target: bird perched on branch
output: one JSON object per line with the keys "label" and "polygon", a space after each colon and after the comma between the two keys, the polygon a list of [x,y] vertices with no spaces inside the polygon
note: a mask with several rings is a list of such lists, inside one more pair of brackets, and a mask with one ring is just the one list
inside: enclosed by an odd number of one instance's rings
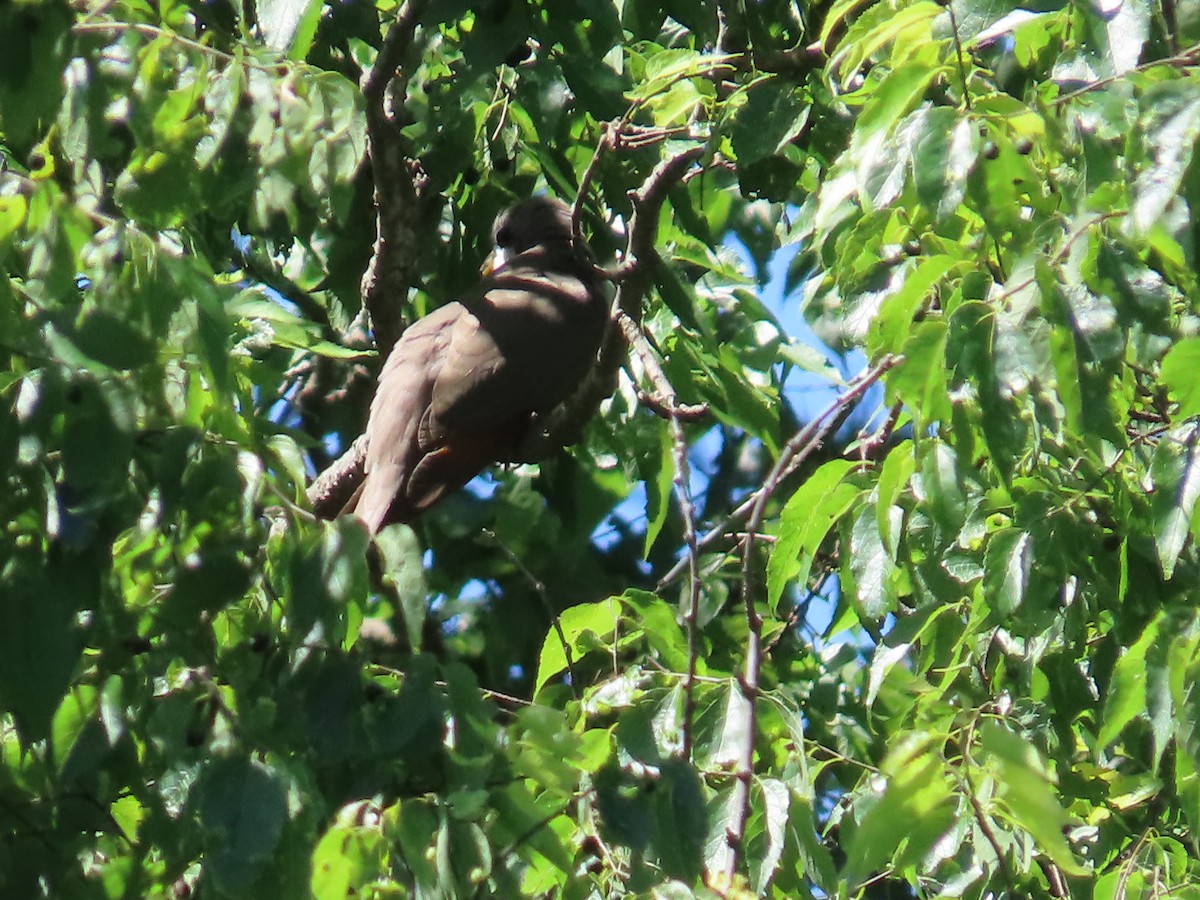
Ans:
{"label": "bird perched on branch", "polygon": [[374,535],[388,522],[408,522],[495,461],[513,461],[534,420],[569,398],[595,363],[608,319],[608,302],[590,250],[574,242],[571,210],[559,200],[537,197],[518,204],[497,218],[494,231],[495,246],[507,256],[467,294],[425,316],[406,329],[387,358],[369,414],[364,480],[343,510],[359,517]]}

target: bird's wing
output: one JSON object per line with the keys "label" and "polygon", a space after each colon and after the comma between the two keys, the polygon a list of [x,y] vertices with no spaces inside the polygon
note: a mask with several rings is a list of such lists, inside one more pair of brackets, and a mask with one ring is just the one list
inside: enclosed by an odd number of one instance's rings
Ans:
{"label": "bird's wing", "polygon": [[483,431],[502,426],[515,417],[549,410],[566,398],[592,365],[604,328],[607,303],[575,275],[558,271],[548,272],[517,266],[496,273],[481,284],[477,293],[463,303],[469,311],[455,324],[442,368],[433,387],[429,420],[423,434],[434,440],[447,433]]}
{"label": "bird's wing", "polygon": [[466,313],[459,304],[452,303],[438,309],[407,328],[392,350],[380,375],[378,388],[371,405],[368,428],[368,445],[365,466],[366,476],[352,510],[374,534],[381,527],[394,503],[404,504],[406,482],[424,452],[419,444],[419,425],[429,406],[436,380],[456,323]]}

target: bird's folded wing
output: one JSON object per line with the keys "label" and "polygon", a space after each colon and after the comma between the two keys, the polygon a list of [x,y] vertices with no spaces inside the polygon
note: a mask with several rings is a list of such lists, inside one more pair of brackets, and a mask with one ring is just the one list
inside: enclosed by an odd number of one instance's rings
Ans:
{"label": "bird's folded wing", "polygon": [[418,429],[424,412],[428,407],[441,360],[449,343],[454,325],[464,312],[457,304],[448,304],[413,324],[393,349],[380,376],[379,387],[372,403],[367,433],[368,441],[364,483],[349,506],[374,532],[380,527],[394,501],[405,494],[403,483],[420,453]]}
{"label": "bird's folded wing", "polygon": [[588,291],[579,279],[558,274],[549,276],[527,273],[519,277],[507,277],[465,304],[470,310],[455,323],[445,362],[434,385],[431,410],[431,437],[441,432],[488,430],[519,416],[549,410],[566,398],[592,363],[599,334],[594,313],[590,316]]}

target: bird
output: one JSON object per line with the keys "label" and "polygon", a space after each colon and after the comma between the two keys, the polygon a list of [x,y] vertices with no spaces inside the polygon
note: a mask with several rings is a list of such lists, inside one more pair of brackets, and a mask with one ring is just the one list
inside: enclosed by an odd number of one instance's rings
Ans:
{"label": "bird", "polygon": [[500,262],[464,295],[417,320],[404,331],[386,359],[368,415],[365,478],[342,510],[359,518],[373,536],[391,522],[408,523],[491,464],[513,460],[536,418],[547,414],[573,393],[594,365],[609,322],[609,302],[590,247],[575,240],[571,209],[560,200],[539,196],[522,201],[499,215],[492,231]]}

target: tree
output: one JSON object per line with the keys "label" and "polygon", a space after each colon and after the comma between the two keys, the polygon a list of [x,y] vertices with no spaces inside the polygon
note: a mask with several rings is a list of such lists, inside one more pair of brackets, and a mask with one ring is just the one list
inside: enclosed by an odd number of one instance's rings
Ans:
{"label": "tree", "polygon": [[[26,0],[1,6],[0,387],[10,414],[0,420],[0,745],[0,897],[749,896],[1200,897],[1200,718],[1197,714],[1200,353],[1197,276],[1200,19],[1193,3],[1103,5],[922,0],[573,2],[524,0],[347,3],[205,0]],[[354,520],[314,518],[329,485],[308,486],[360,433],[380,358],[407,322],[474,282],[498,210],[540,189],[568,200],[613,279],[616,316],[594,383],[567,407],[535,461],[501,469],[373,545]],[[786,288],[831,348],[864,351],[869,364],[851,380],[788,335],[761,294],[773,253],[796,250]],[[784,386],[806,368],[838,390],[826,409],[796,406]],[[869,429],[841,440],[840,425],[873,385],[886,399]]]}

